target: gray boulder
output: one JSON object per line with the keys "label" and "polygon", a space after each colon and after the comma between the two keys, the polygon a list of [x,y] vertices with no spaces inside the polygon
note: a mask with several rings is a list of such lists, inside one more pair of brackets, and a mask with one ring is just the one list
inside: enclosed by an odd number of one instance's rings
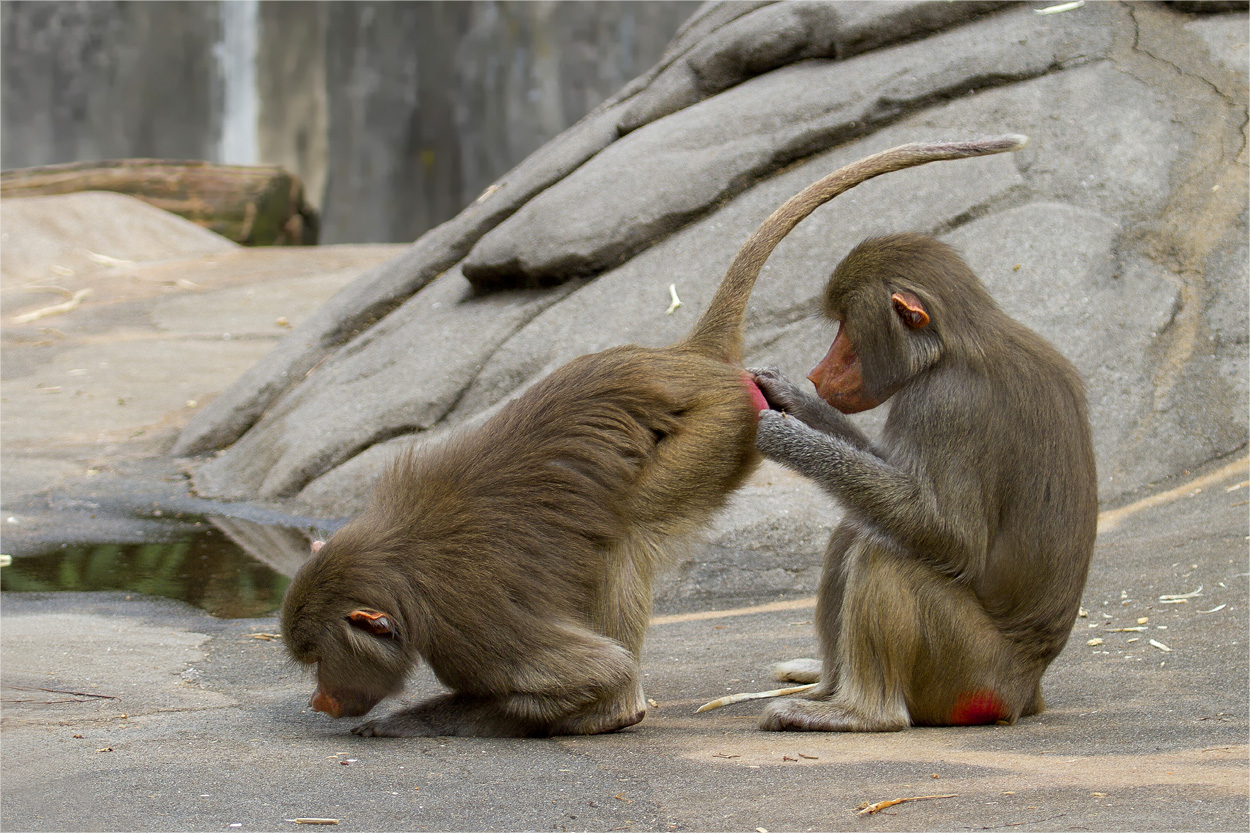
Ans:
{"label": "gray boulder", "polygon": [[[1088,388],[1104,502],[1241,448],[1247,443],[1247,67],[1244,5],[1203,15],[1172,5],[1092,4],[1046,16],[1018,3],[709,3],[680,31],[662,62],[516,168],[460,215],[419,239],[402,258],[360,276],[189,424],[174,451],[197,458],[193,482],[208,497],[278,502],[331,518],[358,510],[382,462],[415,436],[433,443],[449,428],[473,423],[573,356],[625,342],[668,344],[687,332],[743,239],[783,200],[840,165],[894,144],[1020,131],[1032,140],[1019,154],[926,166],[869,182],[808,218],[779,246],[761,277],[748,313],[748,359],[801,377],[826,348],[832,330],[815,317],[822,280],[850,247],[868,234],[914,230],[935,234],[960,250],[1007,311],[1045,335],[1082,370]],[[838,510],[807,484],[767,464],[664,592],[678,596],[812,587],[821,543]],[[684,304],[669,314],[671,284]],[[863,422],[873,432],[882,416],[872,412]]]}

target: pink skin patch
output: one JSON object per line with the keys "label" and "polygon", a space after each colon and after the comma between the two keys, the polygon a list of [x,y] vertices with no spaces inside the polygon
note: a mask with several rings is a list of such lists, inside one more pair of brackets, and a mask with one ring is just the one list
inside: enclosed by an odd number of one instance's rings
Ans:
{"label": "pink skin patch", "polygon": [[992,690],[984,690],[962,693],[958,696],[950,717],[950,725],[978,725],[991,724],[1008,717],[1007,708]]}
{"label": "pink skin patch", "polygon": [[743,384],[747,389],[753,406],[757,412],[769,409],[769,404],[761,391],[749,373],[743,372],[742,377]]}

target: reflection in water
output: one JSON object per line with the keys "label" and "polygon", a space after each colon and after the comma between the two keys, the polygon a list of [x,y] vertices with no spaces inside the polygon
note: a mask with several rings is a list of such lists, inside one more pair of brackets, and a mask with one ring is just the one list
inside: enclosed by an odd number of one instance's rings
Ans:
{"label": "reflection in water", "polygon": [[221,618],[258,617],[277,610],[290,577],[309,553],[309,535],[295,528],[267,526],[237,519],[208,518],[198,526],[179,524],[180,536],[171,542],[131,544],[103,543],[80,545],[62,545],[46,552],[15,556],[11,564],[0,570],[0,589],[8,591],[112,591],[137,592],[183,600]]}

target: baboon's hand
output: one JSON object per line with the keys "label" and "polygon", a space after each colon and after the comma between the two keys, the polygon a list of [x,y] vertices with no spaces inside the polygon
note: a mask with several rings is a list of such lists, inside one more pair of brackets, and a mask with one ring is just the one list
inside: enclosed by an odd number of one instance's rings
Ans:
{"label": "baboon's hand", "polygon": [[750,368],[748,371],[768,402],[771,409],[799,415],[804,408],[807,398],[803,391],[791,381],[776,367],[769,366],[761,368]]}
{"label": "baboon's hand", "polygon": [[[842,439],[854,447],[863,449],[869,446],[867,438],[846,417],[815,394],[788,379],[779,369],[770,366],[746,370],[774,412],[783,412],[794,417],[803,424],[821,433]],[[764,452],[764,446],[757,442],[757,446]]]}

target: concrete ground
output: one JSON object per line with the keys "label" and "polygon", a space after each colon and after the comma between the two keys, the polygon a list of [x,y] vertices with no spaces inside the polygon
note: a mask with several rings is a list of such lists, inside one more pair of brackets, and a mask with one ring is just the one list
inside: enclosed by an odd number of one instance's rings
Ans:
{"label": "concrete ground", "polygon": [[[726,693],[770,688],[769,663],[814,652],[811,598],[747,600],[730,610],[660,610],[649,634],[643,663],[652,710],[640,725],[614,735],[543,740],[360,739],[347,732],[352,724],[307,710],[312,680],[285,660],[275,618],[222,620],[176,602],[117,594],[4,594],[0,602],[0,791],[0,828],[7,830],[295,830],[290,818],[338,818],[338,829],[585,830],[1245,830],[1249,824],[1247,462],[1241,454],[1197,470],[1105,512],[1082,617],[1044,683],[1049,710],[1012,726],[915,730],[883,735],[772,734],[755,730],[756,702],[695,715],[697,705]],[[11,318],[42,303],[6,295],[2,386],[4,551],[26,551],[44,541],[144,534],[132,511],[189,500],[178,468],[160,455],[197,401],[221,390],[279,338],[283,330],[366,264],[391,252],[321,252],[346,259],[337,281],[309,263],[318,279],[300,284],[296,257],[187,294],[170,283],[108,300],[102,284],[94,304],[25,327]],[[429,672],[421,672],[400,699],[409,702],[439,690]],[[866,816],[855,814],[861,804],[918,797]],[[241,303],[248,320],[215,318]],[[281,258],[243,252],[219,257]]]}

